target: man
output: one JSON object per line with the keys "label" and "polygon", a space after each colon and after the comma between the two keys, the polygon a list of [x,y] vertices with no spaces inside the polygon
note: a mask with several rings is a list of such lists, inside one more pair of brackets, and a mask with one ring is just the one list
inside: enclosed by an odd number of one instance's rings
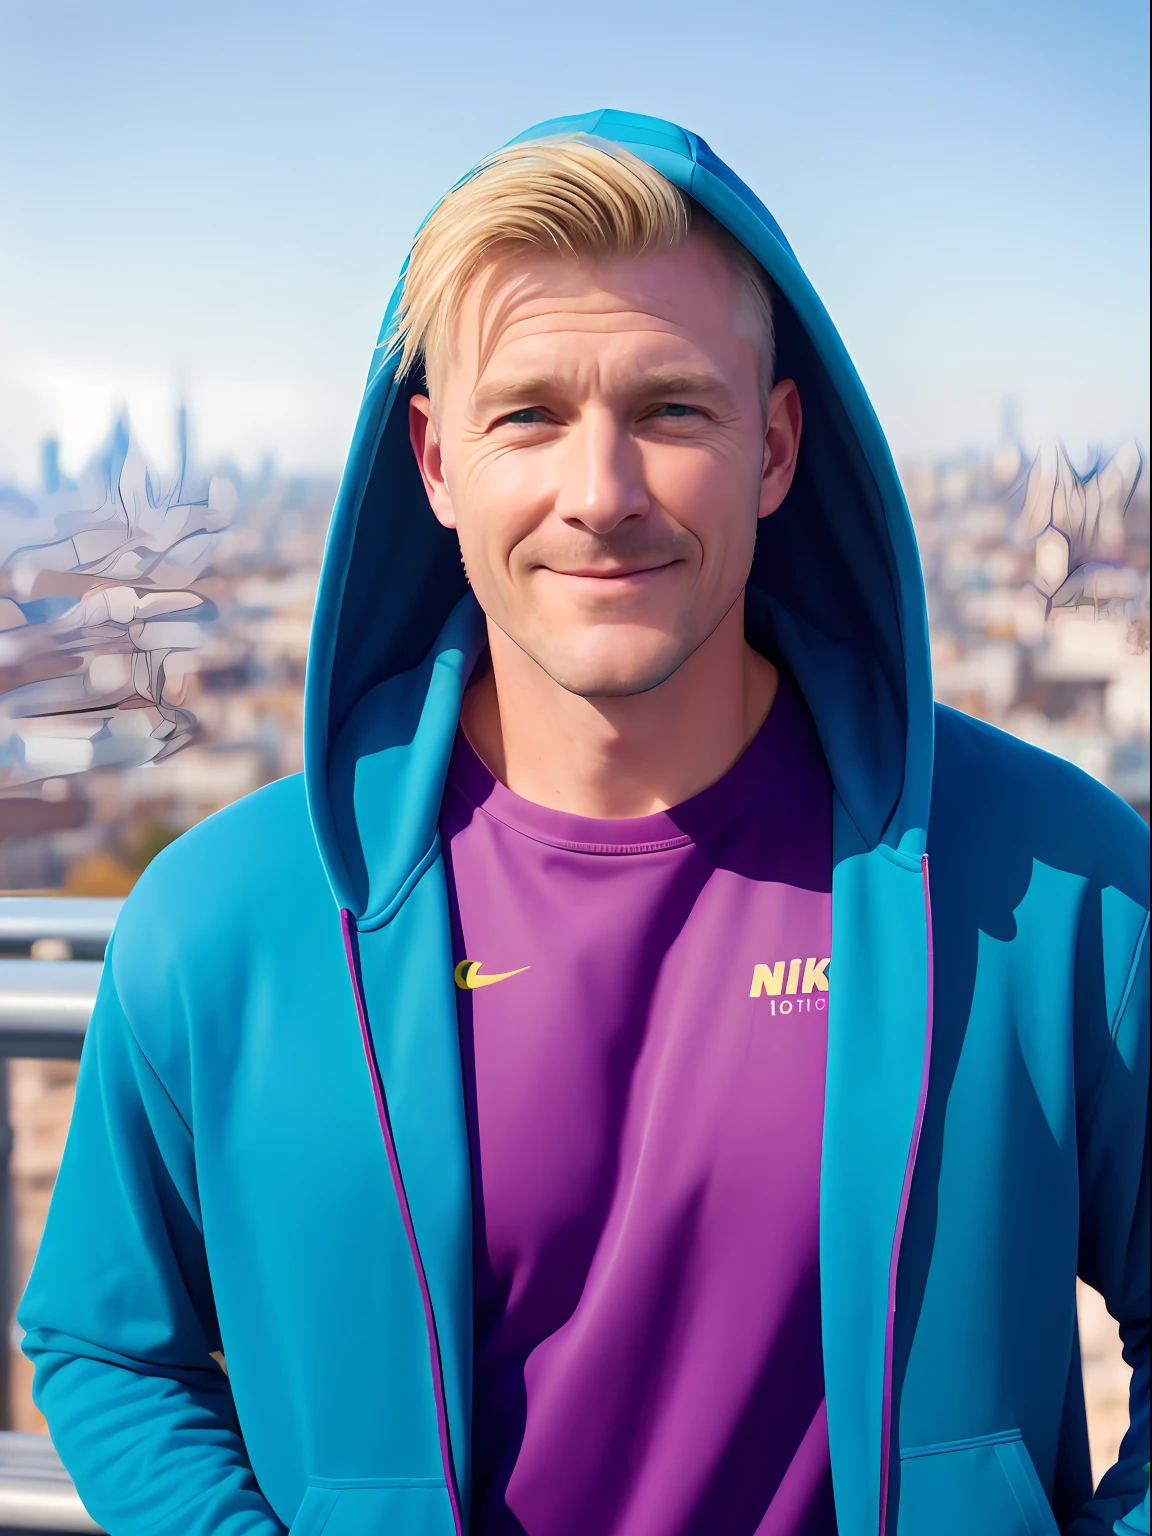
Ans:
{"label": "man", "polygon": [[[658,120],[608,112],[541,125],[453,189],[421,231],[384,330],[336,509],[318,599],[307,695],[305,775],[265,789],[185,836],[150,868],[118,924],[85,1054],[69,1145],[21,1318],[50,1430],[88,1506],[112,1534],[437,1533],[1005,1536],[1147,1530],[1147,841],[1142,822],[1078,771],[932,703],[924,600],[912,529],[881,432],[838,338],[769,213],[699,139]],[[1093,1495],[1074,1316],[1077,1273],[1105,1294],[1134,1367],[1132,1430]]]}

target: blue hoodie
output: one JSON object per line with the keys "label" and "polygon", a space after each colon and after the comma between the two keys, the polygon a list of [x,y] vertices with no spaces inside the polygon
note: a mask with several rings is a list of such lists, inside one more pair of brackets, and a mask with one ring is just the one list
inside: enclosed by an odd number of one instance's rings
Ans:
{"label": "blue hoodie", "polygon": [[[75,1114],[40,1253],[20,1313],[40,1406],[85,1502],[114,1536],[448,1536],[468,1528],[472,1346],[470,1183],[439,807],[463,689],[484,641],[482,617],[464,583],[454,539],[430,515],[407,441],[406,386],[377,348],[326,548],[308,668],[304,775],[272,784],[194,829],[153,862],[126,906],[113,939],[81,1067]],[[796,480],[782,509],[761,524],[747,599],[748,638],[792,669],[814,717],[835,784],[832,993],[821,1187],[821,1284],[828,1422],[840,1536],[1074,1536],[1148,1530],[1148,846],[1145,825],[1110,793],[1068,765],[933,703],[924,594],[913,529],[884,437],[842,343],[771,214],[699,137],[659,120],[608,110],[542,124],[523,138],[580,132],[629,148],[710,210],[766,268],[777,288],[778,370],[799,384],[806,426]],[[1133,1366],[1132,1423],[1118,1461],[1092,1496],[1076,1328],[1076,1274],[1104,1293]]]}

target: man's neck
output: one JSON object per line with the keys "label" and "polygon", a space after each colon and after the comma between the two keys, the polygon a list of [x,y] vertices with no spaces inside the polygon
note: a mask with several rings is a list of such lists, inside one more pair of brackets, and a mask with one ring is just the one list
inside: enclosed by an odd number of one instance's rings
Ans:
{"label": "man's neck", "polygon": [[722,777],[754,738],[773,703],[778,682],[776,667],[748,647],[743,635],[742,603],[737,605],[717,629],[663,684],[640,694],[591,700],[568,692],[494,626],[489,625],[492,668],[466,693],[461,720],[468,738],[495,776],[521,798],[573,814],[606,819],[647,816],[681,803]]}

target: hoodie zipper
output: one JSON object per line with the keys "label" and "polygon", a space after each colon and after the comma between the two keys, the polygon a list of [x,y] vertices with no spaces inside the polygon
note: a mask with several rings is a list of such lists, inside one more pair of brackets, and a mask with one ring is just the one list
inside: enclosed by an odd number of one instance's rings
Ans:
{"label": "hoodie zipper", "polygon": [[927,854],[920,859],[927,944],[927,995],[925,1044],[920,1088],[911,1140],[904,1175],[890,1260],[885,1334],[880,1475],[879,1536],[886,1536],[890,1481],[893,1402],[894,1340],[897,1278],[905,1223],[927,1102],[932,1046],[933,1020],[934,968],[932,915]]}
{"label": "hoodie zipper", "polygon": [[420,1292],[428,1343],[441,1460],[452,1513],[455,1536],[465,1536],[451,1450],[441,1353],[426,1273],[419,1249],[407,1194],[404,1185],[381,1077],[371,1037],[360,970],[354,917],[349,910],[341,909],[341,922],[347,966],[354,994],[364,1054],[373,1089],[377,1113],[394,1189]]}

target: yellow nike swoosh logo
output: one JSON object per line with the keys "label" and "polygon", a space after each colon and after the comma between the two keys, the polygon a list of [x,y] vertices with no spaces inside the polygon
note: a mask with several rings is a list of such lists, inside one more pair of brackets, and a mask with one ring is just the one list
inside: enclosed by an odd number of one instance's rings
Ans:
{"label": "yellow nike swoosh logo", "polygon": [[531,967],[526,966],[507,972],[488,975],[480,975],[482,963],[466,959],[455,966],[453,974],[456,986],[462,990],[471,990],[492,985],[520,974]]}

